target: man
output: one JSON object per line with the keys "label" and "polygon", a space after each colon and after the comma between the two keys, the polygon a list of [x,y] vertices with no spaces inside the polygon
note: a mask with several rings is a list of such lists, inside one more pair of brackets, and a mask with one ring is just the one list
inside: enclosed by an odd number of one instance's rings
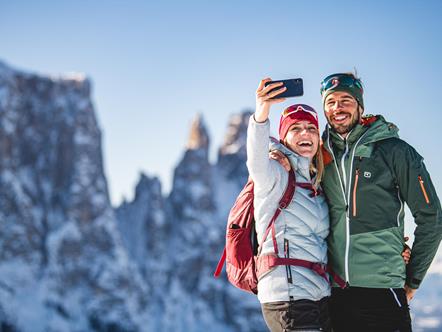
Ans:
{"label": "man", "polygon": [[[334,271],[346,281],[347,286],[344,290],[333,286],[330,304],[330,309],[334,331],[412,331],[408,304],[421,282],[435,255],[442,237],[442,217],[440,203],[421,156],[409,145],[398,137],[398,128],[380,116],[364,116],[363,89],[361,81],[351,73],[329,75],[323,80],[321,89],[324,111],[328,124],[323,134],[323,146],[325,169],[322,186],[328,200],[330,212],[329,264]],[[417,225],[410,263],[406,266],[402,257],[404,225],[404,201],[408,204]]]}

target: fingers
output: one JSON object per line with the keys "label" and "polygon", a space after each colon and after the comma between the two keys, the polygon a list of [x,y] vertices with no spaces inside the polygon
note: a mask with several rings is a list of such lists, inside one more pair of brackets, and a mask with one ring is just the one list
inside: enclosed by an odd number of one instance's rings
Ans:
{"label": "fingers", "polygon": [[[270,95],[270,93],[269,92],[279,87],[282,87],[283,87],[283,88],[279,89],[280,90],[284,88],[283,85],[283,83],[282,82],[278,82],[276,83],[272,83],[257,90],[257,95],[260,96]],[[270,80],[264,80],[262,81],[261,80],[260,87],[262,82],[263,84],[264,86],[266,82],[270,82]],[[272,93],[278,91],[276,90],[274,91],[271,92]]]}
{"label": "fingers", "polygon": [[402,254],[401,254],[406,265],[407,264],[408,264],[411,258],[411,249],[407,246],[405,246],[403,251]]}
{"label": "fingers", "polygon": [[[402,256],[404,260],[405,264],[408,264],[411,258],[411,249],[405,242],[404,244],[404,248],[402,254]],[[409,237],[408,236],[404,236],[404,242],[408,241],[409,239]]]}
{"label": "fingers", "polygon": [[257,89],[257,93],[262,90],[265,86],[266,81],[267,82],[270,82],[271,80],[271,78],[266,78],[262,80],[261,80]]}
{"label": "fingers", "polygon": [[286,90],[288,89],[286,87],[282,87],[282,88],[275,90],[273,90],[267,93],[266,97],[268,98],[266,99],[271,99],[276,96],[282,93]]}
{"label": "fingers", "polygon": [[286,98],[272,98],[280,94],[286,90],[286,87],[282,87],[282,88],[275,90],[273,90],[267,93],[265,93],[266,89],[262,90],[262,91],[257,93],[257,101],[260,102],[267,102],[271,104],[278,103],[286,100],[284,99]]}

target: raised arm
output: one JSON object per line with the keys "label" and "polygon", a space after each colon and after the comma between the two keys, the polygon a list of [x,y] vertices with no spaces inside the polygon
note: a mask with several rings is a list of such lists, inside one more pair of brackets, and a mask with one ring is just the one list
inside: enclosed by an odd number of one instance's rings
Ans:
{"label": "raised arm", "polygon": [[279,98],[271,99],[287,89],[282,87],[282,83],[269,84],[266,88],[265,83],[271,81],[270,77],[260,81],[256,94],[256,110],[250,120],[247,135],[247,166],[251,177],[255,183],[255,190],[260,191],[270,190],[275,180],[275,171],[274,167],[280,167],[275,164],[271,165],[268,154],[270,126],[268,119],[271,105],[284,101],[284,98]]}

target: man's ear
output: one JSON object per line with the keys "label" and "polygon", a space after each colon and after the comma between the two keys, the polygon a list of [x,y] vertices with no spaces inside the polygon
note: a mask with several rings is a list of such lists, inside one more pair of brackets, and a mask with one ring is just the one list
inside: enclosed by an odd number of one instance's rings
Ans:
{"label": "man's ear", "polygon": [[359,112],[361,117],[363,115],[364,109],[358,104]]}

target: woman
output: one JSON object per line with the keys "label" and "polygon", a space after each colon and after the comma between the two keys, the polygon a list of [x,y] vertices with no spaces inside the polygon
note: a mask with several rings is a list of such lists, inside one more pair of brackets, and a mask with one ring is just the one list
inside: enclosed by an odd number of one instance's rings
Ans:
{"label": "woman", "polygon": [[[289,205],[277,218],[275,224],[275,235],[277,248],[286,257],[327,264],[327,246],[325,240],[329,231],[329,221],[327,204],[319,186],[323,170],[317,114],[313,108],[302,104],[297,104],[286,109],[281,116],[279,128],[279,137],[292,168],[295,172],[297,185],[294,197]],[[258,284],[258,295],[266,323],[271,331],[331,331],[327,301],[330,291],[330,285],[322,276],[310,269],[298,266],[278,266],[260,277]],[[287,89],[280,83],[271,83],[266,88],[265,84],[272,80],[268,78],[261,81],[256,92],[256,111],[250,120],[247,137],[247,165],[250,175],[254,182],[254,202],[256,226],[259,240],[263,236],[269,223],[287,186],[289,173],[276,161],[269,158],[268,150],[269,144],[269,122],[268,117],[271,105],[282,102],[284,98],[274,98]],[[261,255],[272,254],[274,250],[272,236],[268,236],[262,243],[258,243],[261,247]]]}

